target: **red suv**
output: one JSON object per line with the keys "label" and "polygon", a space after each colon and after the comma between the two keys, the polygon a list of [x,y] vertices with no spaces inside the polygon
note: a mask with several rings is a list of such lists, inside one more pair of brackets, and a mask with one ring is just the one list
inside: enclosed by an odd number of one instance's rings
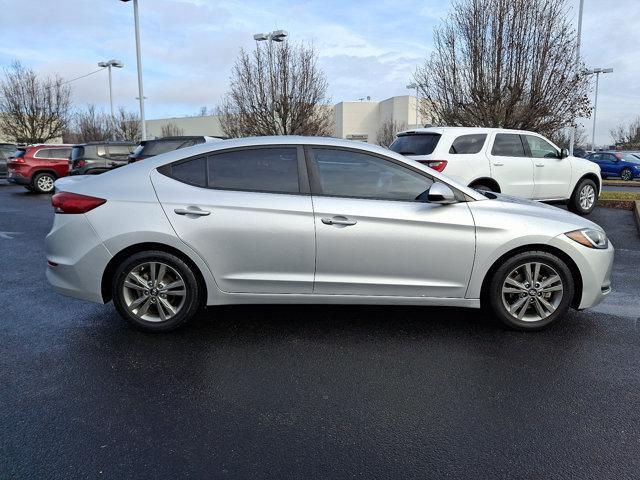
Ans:
{"label": "red suv", "polygon": [[19,147],[7,163],[7,180],[12,183],[22,185],[29,190],[40,193],[52,193],[54,188],[53,184],[56,179],[69,175],[69,161],[72,145],[57,145],[42,144],[23,147]]}

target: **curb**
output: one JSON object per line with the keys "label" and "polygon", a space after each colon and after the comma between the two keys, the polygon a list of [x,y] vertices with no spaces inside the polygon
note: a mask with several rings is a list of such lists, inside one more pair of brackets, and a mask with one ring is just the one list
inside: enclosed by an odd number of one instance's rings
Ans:
{"label": "curb", "polygon": [[640,201],[635,201],[635,205],[633,210],[634,216],[638,230],[639,236],[640,234]]}
{"label": "curb", "polygon": [[636,188],[640,188],[640,181],[634,181],[636,180],[631,181],[613,180],[603,180],[602,186],[618,186]]}

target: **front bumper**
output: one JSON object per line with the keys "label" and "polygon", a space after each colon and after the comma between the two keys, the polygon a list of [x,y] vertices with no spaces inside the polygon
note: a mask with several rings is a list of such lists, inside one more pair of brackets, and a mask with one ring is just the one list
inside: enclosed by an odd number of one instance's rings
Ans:
{"label": "front bumper", "polygon": [[610,241],[607,249],[593,249],[581,245],[562,234],[551,240],[550,245],[555,246],[569,255],[575,263],[579,270],[582,282],[582,295],[577,308],[582,309],[593,307],[603,301],[606,296],[611,292],[611,274],[614,258],[614,248]]}

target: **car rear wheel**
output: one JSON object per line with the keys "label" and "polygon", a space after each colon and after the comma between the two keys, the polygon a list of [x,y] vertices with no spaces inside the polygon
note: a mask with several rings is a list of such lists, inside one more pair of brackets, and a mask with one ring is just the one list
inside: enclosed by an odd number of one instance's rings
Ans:
{"label": "car rear wheel", "polygon": [[621,172],[621,176],[622,180],[629,181],[633,179],[633,174],[631,170],[627,168],[624,168]]}
{"label": "car rear wheel", "polygon": [[497,319],[510,328],[520,330],[540,330],[562,319],[570,306],[574,291],[574,283],[570,270],[561,259],[550,253],[541,251],[535,251],[518,254],[504,262],[492,277],[488,293],[489,304]]}
{"label": "car rear wheel", "polygon": [[587,215],[595,208],[598,197],[597,192],[597,187],[594,181],[589,179],[582,179],[576,187],[567,205],[568,209],[573,212],[580,215]]}
{"label": "car rear wheel", "polygon": [[54,175],[49,173],[40,173],[35,176],[33,180],[33,185],[34,191],[44,194],[53,192],[54,188],[54,183],[56,179]]}
{"label": "car rear wheel", "polygon": [[137,328],[151,332],[159,332],[172,330],[182,325],[196,314],[200,305],[201,291],[195,275],[190,266],[175,255],[160,251],[150,251],[136,254],[130,257],[119,266],[113,278],[112,295],[115,306],[120,315]]}

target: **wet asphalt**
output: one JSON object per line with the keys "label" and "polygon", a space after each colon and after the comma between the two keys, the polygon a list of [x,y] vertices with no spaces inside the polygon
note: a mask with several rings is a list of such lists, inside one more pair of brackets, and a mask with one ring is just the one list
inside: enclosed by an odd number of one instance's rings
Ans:
{"label": "wet asphalt", "polygon": [[611,297],[595,309],[571,313],[557,326],[537,334],[506,331],[474,310],[436,308],[335,306],[253,306],[210,308],[184,329],[169,334],[149,335],[129,329],[110,305],[96,305],[55,295],[45,283],[43,241],[53,218],[48,198],[0,183],[0,478],[278,478],[474,478],[638,479],[640,466],[640,240],[630,212],[598,208],[590,218],[605,227],[617,250]]}

